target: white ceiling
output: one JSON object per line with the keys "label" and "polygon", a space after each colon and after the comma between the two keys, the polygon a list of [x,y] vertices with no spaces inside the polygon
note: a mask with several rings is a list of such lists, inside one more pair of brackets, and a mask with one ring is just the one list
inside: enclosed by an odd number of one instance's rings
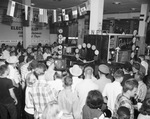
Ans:
{"label": "white ceiling", "polygon": [[[150,0],[104,0],[104,14],[119,13],[124,13],[139,12],[140,10],[141,5],[142,3],[146,3],[150,4]],[[67,8],[68,8],[79,5],[88,0],[30,0],[36,5],[33,7],[36,7],[48,9]],[[0,0],[0,7],[3,6],[7,6],[7,4],[8,0]],[[117,5],[113,4],[113,2],[119,2],[122,4]],[[15,0],[14,1],[20,2],[23,0]],[[130,9],[133,8],[137,8],[134,11]]]}

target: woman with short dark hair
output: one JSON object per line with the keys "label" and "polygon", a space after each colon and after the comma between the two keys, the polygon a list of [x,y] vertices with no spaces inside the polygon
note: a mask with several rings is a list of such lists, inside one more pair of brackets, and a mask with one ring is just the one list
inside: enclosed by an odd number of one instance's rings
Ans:
{"label": "woman with short dark hair", "polygon": [[87,98],[86,103],[83,108],[83,119],[88,119],[99,118],[103,113],[101,109],[103,102],[103,97],[101,93],[102,92],[100,92],[97,90],[93,90],[89,92]]}

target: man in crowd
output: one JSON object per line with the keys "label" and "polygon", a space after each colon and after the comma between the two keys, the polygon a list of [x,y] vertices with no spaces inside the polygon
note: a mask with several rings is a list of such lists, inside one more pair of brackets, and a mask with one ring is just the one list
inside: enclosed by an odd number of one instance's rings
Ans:
{"label": "man in crowd", "polygon": [[100,77],[101,78],[95,81],[95,82],[99,87],[99,91],[102,93],[106,84],[108,83],[112,83],[110,82],[112,81],[105,76],[110,73],[109,68],[107,65],[103,64],[101,64],[98,69],[98,73]]}
{"label": "man in crowd", "polygon": [[123,87],[123,93],[122,93],[118,95],[115,103],[113,117],[117,118],[118,119],[117,111],[119,108],[119,107],[123,106],[127,107],[130,111],[130,119],[134,119],[134,107],[130,99],[130,98],[135,97],[136,93],[137,93],[138,83],[135,79],[128,79],[125,83]]}
{"label": "man in crowd", "polygon": [[111,83],[106,84],[106,87],[105,85],[104,90],[102,94],[103,94],[104,100],[107,104],[108,108],[113,112],[116,99],[119,94],[122,93],[122,88],[121,83],[123,80],[124,72],[120,69],[118,69],[114,74],[115,81]]}
{"label": "man in crowd", "polygon": [[10,79],[6,78],[8,75],[10,70],[9,69],[7,65],[4,65],[0,66],[0,118],[3,119],[8,119],[8,113],[10,117],[10,119],[17,119],[17,112],[15,104],[16,106],[18,102],[14,92],[13,89],[14,89],[13,86],[12,81]]}
{"label": "man in crowd", "polygon": [[35,107],[33,108],[35,109],[34,112],[35,110],[34,117],[35,119],[39,119],[42,115],[43,110],[44,110],[47,105],[48,104],[56,100],[56,92],[53,90],[52,90],[50,85],[46,82],[45,78],[44,73],[46,69],[46,68],[45,64],[39,63],[35,69],[35,72],[34,72],[38,79],[34,85],[33,85],[31,93],[31,97],[32,97],[31,99]]}

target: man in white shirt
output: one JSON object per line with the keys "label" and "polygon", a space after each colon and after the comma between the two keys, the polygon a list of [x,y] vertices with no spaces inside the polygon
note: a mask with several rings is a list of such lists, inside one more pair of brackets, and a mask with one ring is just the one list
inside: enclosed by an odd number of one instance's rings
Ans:
{"label": "man in white shirt", "polygon": [[145,56],[144,55],[140,55],[139,57],[141,60],[141,65],[145,67],[146,70],[145,75],[145,76],[148,75],[148,64],[145,60]]}
{"label": "man in white shirt", "polygon": [[104,98],[104,100],[107,104],[108,108],[113,112],[116,99],[119,94],[122,93],[122,89],[121,82],[123,81],[123,77],[124,73],[123,70],[119,69],[114,73],[114,75],[115,81],[111,83],[106,84],[106,86],[105,86],[102,94]]}
{"label": "man in white shirt", "polygon": [[10,70],[10,72],[8,76],[8,78],[10,78],[12,80],[13,84],[15,87],[19,87],[19,83],[21,83],[21,77],[19,73],[18,69],[16,69],[17,64],[19,61],[17,57],[15,56],[11,56],[11,58],[10,56],[8,60],[7,58],[7,62],[10,64],[8,66]]}
{"label": "man in white shirt", "polygon": [[92,79],[91,70],[90,72],[89,68],[85,68],[84,72],[84,76],[85,76],[84,80],[83,80],[79,83],[77,84],[75,88],[75,92],[77,92],[78,97],[79,95],[79,101],[80,99],[79,104],[80,106],[79,111],[81,112],[84,105],[85,105],[87,96],[89,92],[89,91],[94,90],[98,90],[99,86],[98,88],[98,85],[93,82]]}
{"label": "man in white shirt", "polygon": [[98,71],[100,78],[93,83],[96,83],[99,87],[99,91],[102,93],[106,84],[109,83],[111,83],[111,79],[109,79],[105,76],[110,73],[109,68],[107,65],[103,64],[102,63],[99,67]]}

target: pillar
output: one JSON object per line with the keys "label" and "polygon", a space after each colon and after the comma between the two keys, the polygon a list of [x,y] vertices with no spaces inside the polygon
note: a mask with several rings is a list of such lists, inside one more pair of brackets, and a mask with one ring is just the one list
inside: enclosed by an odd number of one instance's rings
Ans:
{"label": "pillar", "polygon": [[115,21],[115,19],[111,20],[110,21],[109,33],[114,33]]}
{"label": "pillar", "polygon": [[140,41],[139,39],[138,46],[140,47],[139,52],[139,54],[145,54],[145,46],[146,46],[145,42],[146,36],[147,26],[147,22],[145,21],[148,15],[149,9],[149,5],[147,4],[142,4],[141,7],[140,17],[139,28],[138,34],[140,37]]}
{"label": "pillar", "polygon": [[[31,39],[31,22],[29,19],[29,23],[30,22],[28,27],[23,27],[23,47],[26,48],[30,45],[32,44]],[[26,5],[31,6],[31,0],[22,0],[22,3]]]}
{"label": "pillar", "polygon": [[149,5],[147,4],[142,4],[141,6],[140,19],[141,19],[139,25],[139,30],[138,35],[141,36],[146,36],[147,22],[145,22],[146,19],[148,15],[149,9]]}
{"label": "pillar", "polygon": [[102,33],[102,29],[103,17],[104,1],[105,0],[90,0],[90,21],[89,34],[101,34]]}

